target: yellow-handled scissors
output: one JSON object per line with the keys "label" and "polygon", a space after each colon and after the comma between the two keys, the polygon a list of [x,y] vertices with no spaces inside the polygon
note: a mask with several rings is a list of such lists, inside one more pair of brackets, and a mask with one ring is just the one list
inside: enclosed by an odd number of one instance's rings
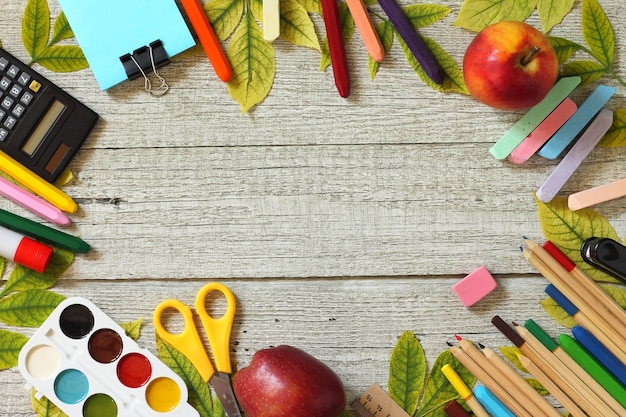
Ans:
{"label": "yellow-handled scissors", "polygon": [[[194,321],[193,312],[188,306],[177,300],[170,299],[162,302],[155,309],[153,319],[156,333],[163,340],[183,353],[194,365],[204,380],[212,385],[228,417],[241,417],[241,413],[238,407],[230,381],[229,375],[232,371],[229,349],[230,336],[236,309],[235,297],[228,287],[218,282],[212,282],[203,286],[198,292],[194,306],[197,314],[200,318],[208,339],[215,364],[214,368],[196,327]],[[222,293],[227,301],[226,313],[220,318],[213,318],[207,311],[206,304],[208,294],[214,291]],[[161,320],[163,313],[167,309],[174,309],[182,315],[184,320],[184,328],[182,332],[177,334],[170,333],[163,325]]]}

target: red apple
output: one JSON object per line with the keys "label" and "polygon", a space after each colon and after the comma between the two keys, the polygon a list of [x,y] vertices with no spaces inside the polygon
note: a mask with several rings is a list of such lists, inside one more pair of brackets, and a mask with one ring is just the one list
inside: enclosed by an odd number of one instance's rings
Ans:
{"label": "red apple", "polygon": [[247,417],[339,417],[345,408],[346,400],[343,385],[335,373],[326,365],[309,354],[297,348],[285,345],[264,349],[255,353],[249,366],[237,371],[233,380],[233,388],[241,408]]}
{"label": "red apple", "polygon": [[482,30],[469,45],[464,56],[463,67],[465,82],[471,95],[479,101],[492,107],[507,110],[519,110],[531,107],[539,103],[548,93],[553,86],[558,74],[558,61],[555,51],[544,34],[525,22],[503,21],[491,25]]}

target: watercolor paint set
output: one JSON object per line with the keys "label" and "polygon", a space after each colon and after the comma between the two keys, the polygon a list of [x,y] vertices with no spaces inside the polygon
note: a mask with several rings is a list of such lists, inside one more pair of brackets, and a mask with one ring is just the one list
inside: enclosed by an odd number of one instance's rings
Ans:
{"label": "watercolor paint set", "polygon": [[139,347],[135,341],[126,335],[124,330],[89,300],[77,297],[64,300],[34,334],[20,352],[18,365],[23,376],[37,392],[36,397],[45,396],[70,417],[146,417],[150,416],[179,417],[194,417],[200,414],[187,403],[188,390],[182,379],[150,352]]}

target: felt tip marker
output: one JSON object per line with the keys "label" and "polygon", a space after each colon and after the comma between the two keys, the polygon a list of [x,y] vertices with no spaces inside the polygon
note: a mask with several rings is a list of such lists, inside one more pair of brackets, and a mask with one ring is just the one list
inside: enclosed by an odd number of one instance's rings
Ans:
{"label": "felt tip marker", "polygon": [[6,228],[0,227],[0,256],[11,260],[21,265],[41,273],[45,272],[49,264],[53,254],[53,249],[47,246],[29,238]]}
{"label": "felt tip marker", "polygon": [[0,195],[1,195],[42,218],[52,223],[62,226],[68,226],[71,222],[70,218],[60,210],[44,200],[27,191],[2,177],[0,177]]}

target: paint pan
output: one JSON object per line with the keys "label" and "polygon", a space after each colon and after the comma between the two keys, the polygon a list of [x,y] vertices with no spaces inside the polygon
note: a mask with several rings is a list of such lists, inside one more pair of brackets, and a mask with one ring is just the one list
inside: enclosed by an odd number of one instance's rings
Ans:
{"label": "paint pan", "polygon": [[20,371],[29,384],[37,391],[37,399],[44,395],[70,417],[198,417],[198,412],[187,403],[188,391],[182,379],[150,352],[139,347],[136,342],[126,335],[123,329],[86,298],[74,297],[65,300],[60,304],[21,350],[18,363]]}

